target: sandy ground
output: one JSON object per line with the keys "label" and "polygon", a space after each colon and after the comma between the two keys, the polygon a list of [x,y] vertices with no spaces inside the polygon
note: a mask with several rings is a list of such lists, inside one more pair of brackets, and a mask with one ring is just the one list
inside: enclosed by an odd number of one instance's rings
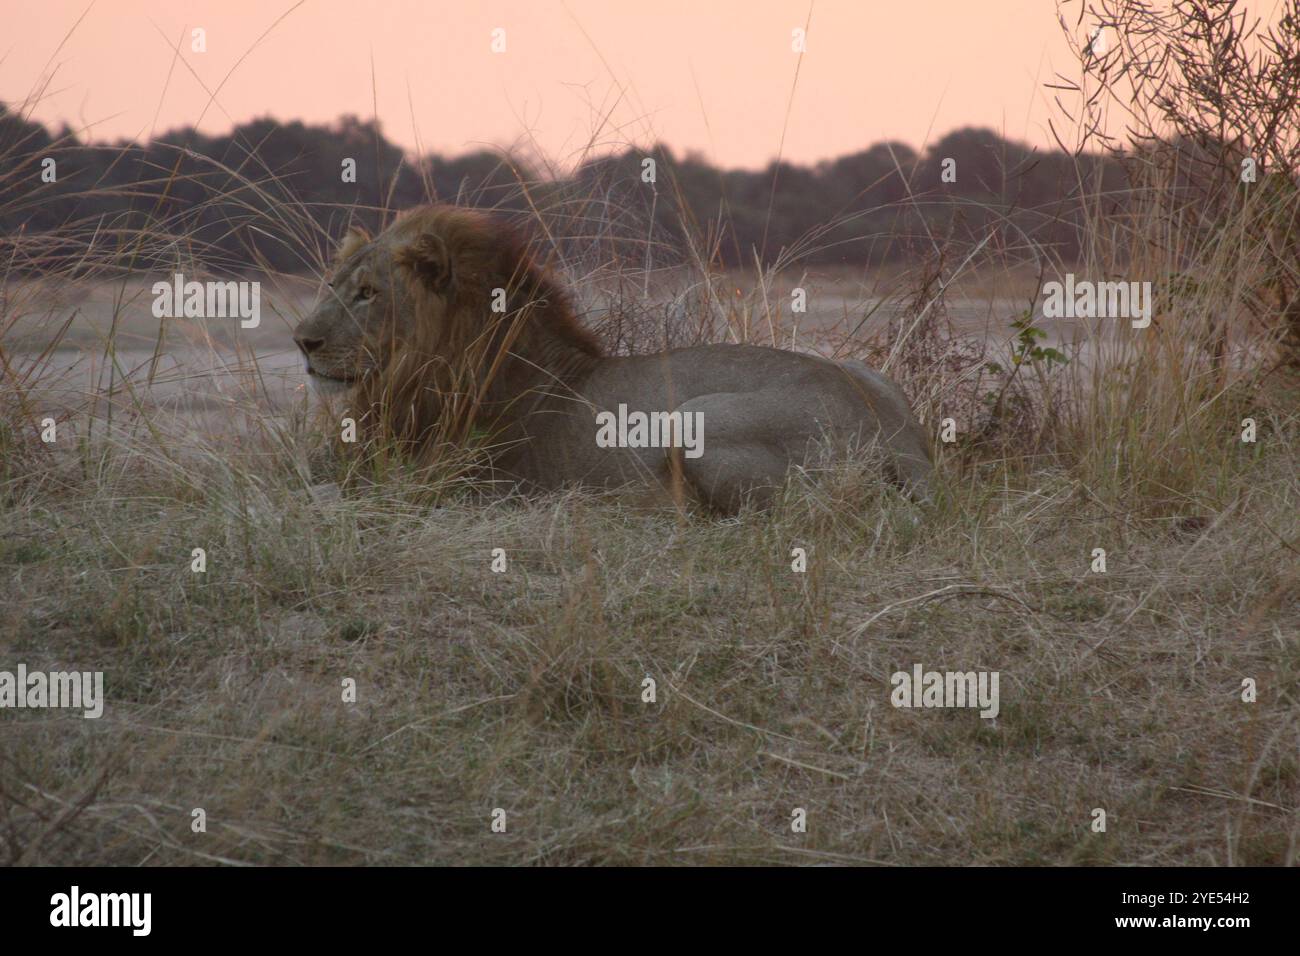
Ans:
{"label": "sandy ground", "polygon": [[[219,423],[219,413],[234,397],[244,402],[253,397],[264,411],[279,412],[307,389],[301,360],[292,342],[292,328],[311,309],[318,289],[316,280],[274,277],[262,279],[260,323],[254,328],[242,328],[238,319],[158,319],[152,314],[151,279],[101,284],[13,284],[11,288],[15,319],[0,337],[12,374],[29,383],[38,379],[41,384],[32,393],[43,406],[54,412],[83,405],[86,395],[114,393],[141,407],[202,416],[208,425]],[[801,279],[808,289],[807,312],[799,321],[800,340],[811,346],[819,330],[854,327],[869,312],[857,335],[867,337],[881,333],[900,311],[894,302],[878,309],[860,282],[834,277],[820,280]],[[1026,300],[987,295],[949,299],[945,312],[955,329],[1000,345],[1012,338],[1009,323],[1026,307]],[[1092,335],[1081,323],[1047,321],[1039,317],[1037,324],[1049,334],[1042,344],[1086,349]],[[41,353],[66,321],[69,325],[57,348],[43,357]],[[986,284],[972,289],[983,294],[1002,290]]]}

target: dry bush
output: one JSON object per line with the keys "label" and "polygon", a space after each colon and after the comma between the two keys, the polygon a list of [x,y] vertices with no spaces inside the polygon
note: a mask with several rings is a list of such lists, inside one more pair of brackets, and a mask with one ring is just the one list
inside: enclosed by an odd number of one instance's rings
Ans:
{"label": "dry bush", "polygon": [[[1278,337],[1280,363],[1300,369],[1300,238],[1297,179],[1300,174],[1300,10],[1294,0],[1286,0],[1263,21],[1237,0],[1176,0],[1166,8],[1135,0],[1102,0],[1098,3],[1064,3],[1062,23],[1081,64],[1081,79],[1060,85],[1075,97],[1065,111],[1078,122],[1077,149],[1102,146],[1127,159],[1132,179],[1133,216],[1145,220],[1146,230],[1132,236],[1127,252],[1136,265],[1149,254],[1162,261],[1169,282],[1225,282],[1232,278],[1230,310],[1244,309],[1262,328]],[[1212,330],[1209,346],[1221,366],[1227,361],[1231,314]],[[1082,42],[1063,16],[1105,31],[1115,42]]]}

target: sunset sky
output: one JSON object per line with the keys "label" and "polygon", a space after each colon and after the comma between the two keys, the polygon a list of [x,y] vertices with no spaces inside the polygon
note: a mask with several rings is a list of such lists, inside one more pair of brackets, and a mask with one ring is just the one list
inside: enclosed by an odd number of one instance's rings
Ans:
{"label": "sunset sky", "polygon": [[[889,137],[918,147],[957,127],[980,124],[1029,143],[1051,145],[1047,119],[1058,115],[1044,86],[1056,71],[1076,75],[1052,0],[544,0],[274,0],[187,2],[148,0],[4,0],[6,29],[0,43],[0,100],[22,104],[52,76],[30,114],[51,126],[65,121],[96,139],[138,138],[198,121],[210,133],[258,116],[326,123],[345,113],[379,117],[388,138],[408,148],[454,155],[477,147],[531,144],[562,164],[573,162],[589,141],[603,149],[660,141],[727,166],[759,167],[778,154],[803,163],[848,153]],[[808,22],[806,55],[792,52],[792,30]],[[206,53],[191,50],[195,27],[206,31]],[[505,52],[491,51],[496,28],[505,30]],[[1077,19],[1077,1],[1065,6],[1071,25]]]}

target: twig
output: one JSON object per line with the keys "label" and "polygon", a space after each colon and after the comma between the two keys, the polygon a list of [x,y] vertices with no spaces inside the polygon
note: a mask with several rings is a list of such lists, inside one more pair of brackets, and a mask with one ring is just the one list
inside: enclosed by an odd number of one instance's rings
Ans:
{"label": "twig", "polygon": [[895,609],[935,599],[945,599],[966,594],[981,594],[1002,599],[1019,605],[1032,613],[1035,610],[1019,598],[1007,592],[997,589],[978,585],[954,584],[920,595],[895,602],[886,606],[850,632],[849,637],[856,638],[866,631],[873,623]]}

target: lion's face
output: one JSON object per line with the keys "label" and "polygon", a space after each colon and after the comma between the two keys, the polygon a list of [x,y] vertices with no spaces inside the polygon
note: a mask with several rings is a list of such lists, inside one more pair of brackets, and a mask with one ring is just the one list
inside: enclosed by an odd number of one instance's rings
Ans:
{"label": "lion's face", "polygon": [[[328,392],[357,387],[359,397],[385,403],[399,395],[404,409],[418,393],[421,401],[435,402],[442,391],[462,389],[472,379],[479,394],[511,363],[502,360],[502,350],[539,348],[540,337],[587,355],[600,355],[599,345],[577,323],[563,294],[531,261],[521,240],[507,227],[478,212],[436,204],[406,211],[374,239],[357,229],[347,234],[336,253],[332,279],[310,314],[299,323],[293,334],[314,385]],[[537,367],[532,361],[519,363],[515,373]]]}
{"label": "lion's face", "polygon": [[312,311],[298,324],[293,337],[305,358],[307,372],[316,388],[327,392],[347,389],[364,377],[381,371],[391,360],[397,348],[411,336],[414,313],[412,275],[390,237],[384,235],[373,241],[362,233],[354,232],[343,241],[333,276]]}

